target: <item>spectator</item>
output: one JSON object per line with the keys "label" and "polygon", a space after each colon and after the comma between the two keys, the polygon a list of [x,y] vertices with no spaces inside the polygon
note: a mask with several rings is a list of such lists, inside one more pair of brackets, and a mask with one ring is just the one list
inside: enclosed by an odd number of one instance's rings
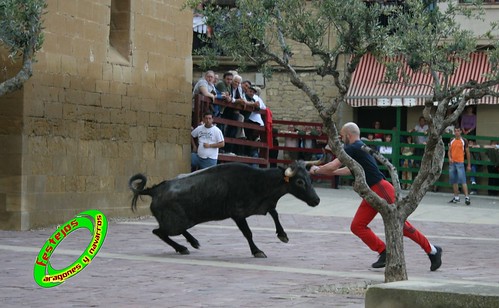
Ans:
{"label": "spectator", "polygon": [[[232,83],[229,88],[230,103],[235,104],[244,104],[245,101],[244,94],[241,87],[241,82],[242,78],[238,75],[233,75]],[[230,120],[239,121],[239,110],[231,108],[225,108],[221,117]],[[226,125],[224,134],[226,138],[236,138],[238,131],[238,127],[230,125]],[[225,149],[225,153],[233,155],[235,150],[236,149],[234,145],[230,143],[226,145]]]}
{"label": "spectator", "polygon": [[[313,136],[312,133],[312,127],[308,126],[304,126],[304,131],[301,133],[303,137],[300,141],[300,147],[304,149],[313,149],[317,147],[317,143],[315,138],[309,138],[307,137]],[[312,160],[313,154],[313,153],[306,151],[299,153],[299,159],[307,161]]]}
{"label": "spectator", "polygon": [[465,196],[465,204],[470,206],[470,198],[468,194],[468,190],[466,182],[466,176],[465,169],[464,165],[465,155],[468,163],[467,166],[467,171],[471,171],[471,157],[468,144],[468,141],[461,136],[461,128],[454,128],[454,134],[455,138],[452,139],[449,144],[448,156],[449,162],[449,180],[453,187],[454,197],[448,203],[456,203],[460,202],[458,185],[461,184],[463,192]]}
{"label": "spectator", "polygon": [[198,50],[204,46],[203,41],[210,37],[210,30],[206,23],[206,17],[202,13],[206,1],[205,0],[198,4],[193,13],[193,51]]}
{"label": "spectator", "polygon": [[[225,72],[223,75],[223,80],[219,81],[215,86],[215,89],[222,95],[222,99],[227,103],[231,103],[230,88],[233,80],[233,76],[234,76],[232,72]],[[217,105],[218,109],[218,115],[216,112],[215,116],[222,116],[223,113],[225,109],[225,107]],[[221,125],[220,128],[221,129],[223,133],[225,129],[225,125]]]}
{"label": "spectator", "polygon": [[[423,133],[423,134],[427,135],[428,127],[428,126],[424,117],[422,115],[419,119],[418,123],[411,132]],[[415,137],[414,142],[416,144],[426,144],[427,140],[427,136],[419,135]],[[415,148],[414,153],[418,156],[423,156],[424,152],[424,148]],[[416,166],[420,166],[419,160],[416,164]]]}
{"label": "spectator", "polygon": [[196,94],[201,94],[214,100],[216,97],[214,93],[214,86],[213,81],[214,83],[215,74],[211,69],[204,74],[204,78],[201,78],[195,85],[193,91],[193,96],[198,95]]}
{"label": "spectator", "polygon": [[[499,147],[498,142],[494,140],[490,142],[490,145],[483,146],[487,149],[487,155],[492,164],[487,166],[488,172],[491,176],[497,176],[499,173]],[[499,178],[491,177],[489,176],[488,181],[489,186],[499,187]],[[489,189],[488,194],[492,196],[497,196],[499,192],[498,190]]]}
{"label": "spectator", "polygon": [[464,113],[462,114],[461,119],[460,126],[464,135],[476,135],[476,127],[477,121],[476,116],[473,112],[473,107],[471,106],[467,106]]}
{"label": "spectator", "polygon": [[[249,102],[250,104],[255,101],[252,97],[249,96],[249,88],[253,86],[252,85],[251,81],[247,80],[243,80],[245,81],[242,81],[241,86],[242,89],[244,94],[244,97],[246,101],[242,103],[242,107],[247,106]],[[242,111],[241,113],[244,117],[244,121],[247,121],[251,113],[250,111]]]}
{"label": "spectator", "polygon": [[387,144],[381,145],[379,151],[381,154],[390,155],[392,154],[392,148],[391,144],[392,140],[392,136],[388,134],[386,135],[384,135],[384,142],[390,144]]}
{"label": "spectator", "polygon": [[[245,122],[259,125],[263,127],[265,125],[260,113],[257,111],[267,109],[262,99],[256,94],[258,91],[256,87],[251,86],[247,88],[247,100],[245,108],[250,107],[254,109],[254,111],[250,112],[248,117]],[[247,139],[255,141],[260,139],[260,133],[256,130],[245,128]],[[259,153],[258,148],[252,147],[246,147],[247,154],[251,157],[258,157]]]}
{"label": "spectator", "polygon": [[[413,143],[411,134],[406,137],[405,143],[410,145],[401,148],[401,153],[404,157],[401,164],[403,168],[412,168],[413,166],[413,159],[409,159],[408,157],[414,155],[414,148],[411,146]],[[402,180],[407,181],[412,181],[412,172],[409,170],[405,170],[403,171],[402,172]],[[402,189],[410,189],[411,185],[410,183],[406,183],[402,184]]]}
{"label": "spectator", "polygon": [[[444,133],[447,134],[453,135],[454,133],[454,128],[458,126],[457,123],[457,121],[454,121],[444,129]],[[443,139],[444,144],[448,144],[451,138],[445,137],[441,139]],[[452,114],[454,110],[450,109],[448,109],[447,112],[446,117],[448,117]]]}
{"label": "spectator", "polygon": [[[390,144],[385,144],[381,145],[379,149],[379,153],[385,155],[383,156],[388,156],[387,158],[390,162],[391,160],[392,150],[392,146],[391,144],[392,140],[392,136],[388,134],[386,135],[384,135],[384,142]],[[388,170],[384,170],[382,171],[384,175],[384,176],[388,178],[389,177],[389,173]]]}
{"label": "spectator", "polygon": [[[284,140],[285,146],[286,147],[294,148],[298,148],[300,139],[299,140],[297,132],[299,130],[291,124],[290,124],[285,132],[289,137],[286,136]],[[298,159],[298,152],[292,151],[285,151],[284,154],[285,154],[287,159],[294,160]]]}
{"label": "spectator", "polygon": [[[278,132],[279,132],[277,128],[273,128],[273,147],[270,151],[269,149],[269,158],[274,159],[278,159],[279,154],[279,150],[275,148],[279,146],[279,141],[277,136]],[[277,168],[277,162],[271,162],[270,164],[270,168]]]}
{"label": "spectator", "polygon": [[224,100],[228,102],[231,102],[230,90],[233,79],[234,76],[232,72],[225,72],[223,75],[223,80],[219,81],[216,85],[215,87],[218,91],[224,95]]}
{"label": "spectator", "polygon": [[[379,141],[382,141],[384,138],[384,134],[380,132],[374,132],[374,139],[379,139]],[[379,121],[375,121],[373,124],[373,128],[377,130],[383,129],[381,127],[381,122]]]}
{"label": "spectator", "polygon": [[[361,140],[364,141],[371,141],[369,142],[382,141],[380,140],[375,140],[374,137],[374,133],[368,133],[367,135],[367,139],[366,137],[362,137]],[[365,144],[368,145],[372,150],[379,151],[379,148],[374,144]]]}
{"label": "spectator", "polygon": [[248,88],[247,94],[249,99],[251,99],[247,102],[246,106],[251,106],[255,108],[255,111],[252,111],[249,116],[247,122],[248,122],[260,125],[260,126],[264,126],[264,122],[258,110],[264,110],[266,109],[266,105],[258,94],[258,88],[253,86],[252,86]]}
{"label": "spectator", "polygon": [[[195,171],[198,169],[202,169],[217,165],[217,163],[219,148],[224,147],[224,138],[220,129],[213,125],[213,117],[211,113],[208,112],[203,115],[203,123],[194,129],[191,133],[192,138],[191,142],[193,150],[191,154],[191,171]],[[195,139],[198,138],[198,145],[196,145]]]}
{"label": "spectator", "polygon": [[[476,195],[477,191],[475,187],[474,187],[477,183],[476,176],[474,175],[470,175],[470,179],[472,187],[471,188],[470,194],[472,195]],[[473,151],[470,150],[472,161],[480,161],[481,157],[479,152]],[[470,148],[480,148],[480,145],[476,144],[476,141],[470,139],[468,142]],[[472,174],[477,172],[477,167],[476,163],[471,162],[471,170]]]}

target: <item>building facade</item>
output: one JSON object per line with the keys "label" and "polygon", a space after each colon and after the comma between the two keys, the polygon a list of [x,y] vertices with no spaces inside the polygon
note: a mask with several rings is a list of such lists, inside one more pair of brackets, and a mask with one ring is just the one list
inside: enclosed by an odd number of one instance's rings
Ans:
{"label": "building facade", "polygon": [[[22,230],[64,222],[83,210],[98,209],[109,216],[130,216],[131,193],[128,188],[128,177],[139,172],[147,174],[151,184],[189,170],[192,64],[191,50],[192,36],[191,32],[192,14],[189,10],[182,10],[183,0],[146,1],[124,0],[89,0],[67,1],[49,0],[44,25],[45,41],[33,67],[33,75],[21,90],[0,98],[0,156],[4,165],[0,168],[0,228]],[[0,57],[1,64],[10,72],[17,70],[5,57]],[[149,209],[143,206],[138,213],[149,213]]]}

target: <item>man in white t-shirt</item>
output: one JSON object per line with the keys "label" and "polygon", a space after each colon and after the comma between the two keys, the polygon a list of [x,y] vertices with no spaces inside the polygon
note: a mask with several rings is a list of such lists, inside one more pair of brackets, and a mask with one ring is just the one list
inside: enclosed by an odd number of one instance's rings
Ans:
{"label": "man in white t-shirt", "polygon": [[[210,167],[217,164],[219,149],[225,145],[223,135],[220,129],[213,125],[213,118],[212,114],[208,112],[203,115],[203,124],[195,128],[191,133],[192,138],[191,141],[193,149],[193,153],[191,153],[191,170],[193,171]],[[198,138],[198,145],[196,145],[195,138]]]}

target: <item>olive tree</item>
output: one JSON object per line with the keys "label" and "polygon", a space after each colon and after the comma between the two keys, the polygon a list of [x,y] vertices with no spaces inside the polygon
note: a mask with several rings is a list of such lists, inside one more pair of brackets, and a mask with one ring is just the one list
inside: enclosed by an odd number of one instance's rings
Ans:
{"label": "olive tree", "polygon": [[[20,89],[23,85],[32,75],[32,66],[36,52],[41,48],[43,41],[42,25],[43,21],[42,18],[46,5],[45,0],[28,0],[24,1],[12,0],[0,0],[0,47],[7,51],[8,57],[3,62],[0,68],[5,75],[1,78],[0,89],[0,96]],[[20,60],[22,62],[18,72],[7,72],[7,65]]]}
{"label": "olive tree", "polygon": [[[473,19],[480,15],[479,6],[466,7],[455,5],[452,0],[441,10],[435,1],[398,1],[396,5],[380,5],[377,1],[341,0],[308,1],[300,0],[238,0],[235,8],[223,8],[213,4],[205,5],[203,13],[207,16],[208,24],[214,28],[210,46],[201,52],[207,65],[214,65],[217,54],[222,53],[238,61],[243,69],[248,62],[255,63],[266,76],[271,76],[273,70],[278,69],[287,73],[292,84],[305,93],[317,111],[323,123],[334,153],[354,174],[353,189],[380,213],[384,222],[387,247],[387,263],[385,271],[385,282],[407,280],[403,241],[403,225],[407,218],[415,210],[429,188],[441,175],[445,149],[441,138],[445,128],[458,118],[468,100],[480,98],[486,95],[498,95],[492,88],[499,83],[497,39],[489,52],[492,70],[487,82],[480,83],[470,80],[458,86],[448,83],[460,59],[467,59],[470,53],[476,50],[476,39],[471,32],[460,28],[455,17],[462,15]],[[338,136],[337,124],[333,117],[340,104],[344,104],[352,76],[361,58],[369,52],[387,66],[386,82],[412,84],[409,79],[396,76],[407,76],[402,63],[409,63],[409,71],[426,70],[433,76],[432,97],[426,101],[423,113],[429,125],[428,139],[420,170],[407,196],[401,194],[400,184],[395,167],[380,155],[374,154],[389,169],[396,192],[396,201],[391,205],[373,192],[366,184],[364,172],[360,165],[344,152]],[[313,85],[305,81],[296,71],[293,65],[293,50],[298,46],[307,46],[316,63],[316,73],[321,76],[332,76],[338,94],[335,98],[326,100],[315,91]],[[336,33],[333,42],[326,40],[329,31]],[[199,1],[187,1],[189,7],[195,7]],[[342,58],[347,64],[338,67]],[[454,111],[447,115],[449,109]]]}

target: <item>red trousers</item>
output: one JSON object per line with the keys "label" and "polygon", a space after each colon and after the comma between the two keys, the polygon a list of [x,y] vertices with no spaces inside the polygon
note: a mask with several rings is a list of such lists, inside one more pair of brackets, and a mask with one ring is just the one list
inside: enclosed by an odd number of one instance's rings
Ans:
{"label": "red trousers", "polygon": [[[370,249],[379,253],[383,252],[386,247],[385,243],[368,227],[369,224],[378,213],[366,200],[363,200],[358,208],[351,224],[351,231],[363,241]],[[427,254],[431,252],[431,247],[427,238],[407,221],[406,220],[403,230],[403,235],[409,238],[421,246],[421,247]],[[390,203],[395,202],[395,190],[391,183],[385,180],[381,180],[381,181],[371,187],[371,188],[376,194]]]}

